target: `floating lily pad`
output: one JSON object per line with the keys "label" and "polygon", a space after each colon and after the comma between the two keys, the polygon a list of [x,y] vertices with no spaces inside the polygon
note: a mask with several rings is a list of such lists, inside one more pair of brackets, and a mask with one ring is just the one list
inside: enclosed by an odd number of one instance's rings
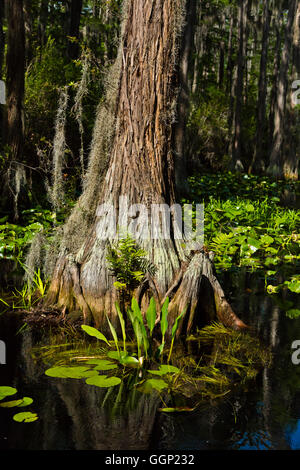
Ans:
{"label": "floating lily pad", "polygon": [[33,403],[33,399],[28,397],[24,397],[24,398],[7,402],[2,403],[1,402],[0,407],[6,408],[19,407],[23,407],[28,406]]}
{"label": "floating lily pad", "polygon": [[13,420],[17,422],[22,422],[26,423],[33,422],[37,420],[38,420],[38,416],[36,413],[28,412],[22,412],[17,414],[16,413],[13,417]]}
{"label": "floating lily pad", "polygon": [[25,397],[22,399],[22,403],[17,406],[19,407],[23,407],[31,405],[33,403],[33,399],[29,397]]}
{"label": "floating lily pad", "polygon": [[159,408],[158,411],[161,412],[168,413],[185,412],[190,412],[194,411],[195,408],[183,407],[170,408],[166,407],[167,408]]}
{"label": "floating lily pad", "polygon": [[93,385],[102,388],[107,388],[115,386],[120,384],[121,383],[121,379],[117,377],[108,377],[104,375],[101,376],[97,375],[99,376],[92,377],[87,379],[86,382],[89,385]]}
{"label": "floating lily pad", "polygon": [[5,408],[10,408],[19,406],[23,401],[22,399],[18,399],[20,400],[15,400],[7,402],[1,403],[0,402],[0,407]]}
{"label": "floating lily pad", "polygon": [[161,365],[159,368],[159,370],[148,370],[148,372],[154,375],[162,376],[167,374],[171,374],[178,373],[181,371],[176,367],[171,365]]}
{"label": "floating lily pad", "polygon": [[17,393],[17,389],[13,388],[14,387],[4,386],[0,386],[0,401],[8,396],[9,396],[13,395]]}
{"label": "floating lily pad", "polygon": [[107,360],[99,359],[95,359],[87,362],[87,364],[95,365],[96,367],[95,366],[94,370],[99,370],[103,371],[110,370],[118,368],[118,366],[114,363],[111,362]]}
{"label": "floating lily pad", "polygon": [[154,389],[158,391],[160,391],[168,387],[167,383],[163,380],[159,379],[147,379],[143,386],[143,391],[146,393],[148,393],[152,391],[152,389]]}
{"label": "floating lily pad", "polygon": [[127,356],[127,353],[126,353],[122,351],[118,352],[119,351],[109,351],[107,354],[108,357],[112,359],[118,360],[119,361]]}
{"label": "floating lily pad", "polygon": [[58,378],[69,378],[78,379],[90,377],[97,375],[98,375],[97,371],[93,370],[90,370],[90,368],[83,366],[72,367],[64,366],[60,366],[58,367],[51,368],[47,370],[46,370],[45,374],[48,376]]}

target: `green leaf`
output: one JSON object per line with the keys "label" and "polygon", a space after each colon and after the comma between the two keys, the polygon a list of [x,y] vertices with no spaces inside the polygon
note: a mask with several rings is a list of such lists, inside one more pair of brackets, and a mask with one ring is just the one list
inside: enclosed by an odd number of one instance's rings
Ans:
{"label": "green leaf", "polygon": [[33,422],[37,420],[38,420],[38,416],[36,413],[28,412],[22,412],[17,414],[16,413],[13,417],[13,420],[17,422],[22,422],[26,423]]}
{"label": "green leaf", "polygon": [[117,377],[108,377],[104,375],[100,376],[98,376],[92,377],[87,379],[86,382],[88,385],[93,385],[102,388],[107,388],[116,386],[120,384],[121,383],[121,379]]}
{"label": "green leaf", "polygon": [[116,347],[118,352],[119,352],[118,339],[118,337],[116,331],[114,327],[111,323],[107,315],[106,314],[107,321],[109,325],[111,331],[115,344]]}
{"label": "green leaf", "polygon": [[116,369],[118,367],[116,364],[104,359],[95,359],[87,362],[86,364],[93,365],[97,366],[93,369],[95,370],[99,370],[103,371]]}
{"label": "green leaf", "polygon": [[123,339],[124,348],[123,346],[124,351],[126,351],[126,332],[125,321],[123,315],[121,311],[118,303],[117,302],[115,303],[116,309],[118,314],[121,327]]}
{"label": "green leaf", "polygon": [[0,401],[8,396],[9,396],[13,395],[17,393],[17,389],[13,388],[14,387],[4,386],[0,386]]}
{"label": "green leaf", "polygon": [[163,338],[164,338],[166,332],[168,327],[168,322],[167,318],[168,314],[169,298],[167,297],[162,307],[161,324],[161,330]]}
{"label": "green leaf", "polygon": [[176,319],[172,328],[172,338],[174,338],[177,331],[179,322],[183,315],[185,314],[186,310],[186,308]]}
{"label": "green leaf", "polygon": [[110,344],[104,335],[96,329],[87,325],[81,325],[81,327],[89,336],[96,337],[96,338],[105,342],[110,346]]}
{"label": "green leaf", "polygon": [[178,373],[181,371],[176,367],[171,365],[161,365],[159,368],[159,370],[148,370],[148,372],[154,375],[162,376],[167,374],[171,374]]}
{"label": "green leaf", "polygon": [[248,237],[247,243],[248,241],[249,248],[252,253],[254,253],[259,249],[261,245],[260,241],[251,237]]}
{"label": "green leaf", "polygon": [[1,402],[0,407],[6,408],[19,407],[23,407],[28,406],[33,403],[33,399],[32,399],[28,397],[24,397],[23,399],[15,400],[7,402],[2,403]]}
{"label": "green leaf", "polygon": [[167,383],[163,380],[159,379],[148,379],[145,383],[146,388],[147,386],[151,386],[150,387],[155,389],[159,391],[160,391],[168,387]]}
{"label": "green leaf", "polygon": [[291,309],[286,312],[287,317],[289,317],[291,319],[295,319],[300,317],[300,310],[298,309]]}
{"label": "green leaf", "polygon": [[128,355],[125,352],[121,351],[109,351],[107,354],[108,357],[115,360],[120,361]]}
{"label": "green leaf", "polygon": [[17,400],[7,402],[1,403],[0,402],[0,407],[5,408],[10,408],[18,406],[22,403],[23,400],[21,399]]}
{"label": "green leaf", "polygon": [[152,297],[150,301],[149,306],[146,313],[147,324],[150,332],[151,337],[155,325],[156,317],[156,306],[154,297]]}
{"label": "green leaf", "polygon": [[270,236],[265,234],[260,237],[260,242],[265,245],[269,245],[273,243],[274,241],[274,239]]}
{"label": "green leaf", "polygon": [[190,412],[194,411],[195,408],[183,407],[170,408],[166,407],[167,408],[159,408],[158,411],[161,412],[168,413],[185,412]]}
{"label": "green leaf", "polygon": [[56,378],[68,378],[79,379],[83,378],[90,377],[97,375],[97,371],[93,370],[84,366],[69,367],[67,366],[61,366],[57,367],[54,367],[49,369],[45,371],[45,375]]}

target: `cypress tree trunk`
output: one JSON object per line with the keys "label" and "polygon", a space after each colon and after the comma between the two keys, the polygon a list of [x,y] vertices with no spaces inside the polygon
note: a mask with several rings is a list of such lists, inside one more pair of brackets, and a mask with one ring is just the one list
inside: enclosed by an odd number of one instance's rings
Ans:
{"label": "cypress tree trunk", "polygon": [[196,13],[196,0],[187,0],[187,19],[182,37],[182,41],[179,65],[178,84],[179,90],[178,102],[177,121],[174,129],[175,163],[175,169],[176,193],[179,197],[184,195],[188,192],[187,171],[187,146],[185,141],[186,125],[189,111],[191,91],[189,81],[190,63],[193,41],[193,37]]}
{"label": "cypress tree trunk", "polygon": [[245,35],[247,15],[248,0],[239,0],[239,7],[238,24],[239,34],[239,45],[237,67],[237,75],[235,91],[235,110],[234,131],[234,135],[232,147],[232,166],[234,170],[243,171],[243,165],[241,159],[241,149],[242,127],[242,114],[243,92],[243,83],[245,60]]}
{"label": "cypress tree trunk", "polygon": [[251,174],[253,169],[260,170],[264,169],[263,148],[263,138],[265,134],[266,126],[266,108],[267,86],[267,71],[268,49],[269,33],[270,27],[271,13],[269,10],[269,0],[266,0],[264,8],[264,20],[263,27],[262,46],[260,66],[260,72],[258,88],[257,117],[256,139],[253,160],[249,169],[249,174]]}
{"label": "cypress tree trunk", "polygon": [[23,157],[24,135],[24,112],[23,108],[24,94],[25,68],[25,41],[23,7],[23,0],[17,2],[13,0],[8,0],[6,5],[8,22],[7,37],[6,72],[6,114],[5,133],[4,140],[10,151],[10,158],[6,178],[1,193],[1,206],[14,212],[14,219],[18,220],[18,207],[20,196],[26,182],[26,175],[22,161]]}
{"label": "cypress tree trunk", "polygon": [[289,7],[288,18],[285,30],[285,41],[282,53],[279,77],[278,84],[277,97],[275,105],[274,120],[273,141],[270,156],[270,160],[267,173],[273,176],[278,177],[282,176],[283,171],[282,164],[282,148],[284,137],[285,110],[286,106],[286,100],[288,81],[288,73],[290,61],[293,27],[296,10],[296,0],[291,0],[289,3]]}
{"label": "cypress tree trunk", "polygon": [[7,72],[7,134],[6,143],[11,147],[12,160],[21,160],[23,149],[24,132],[23,119],[24,80],[25,68],[25,40],[23,10],[23,0],[17,2],[13,0],[8,0],[7,5],[8,26],[7,41],[7,54],[6,58]]}
{"label": "cypress tree trunk", "polygon": [[[298,180],[298,175],[299,159],[300,149],[299,128],[300,124],[299,113],[299,109],[295,108],[296,104],[293,100],[293,94],[295,90],[290,86],[288,90],[287,103],[286,131],[285,133],[288,137],[285,142],[283,156],[283,175],[286,180]],[[292,50],[293,54],[292,59],[292,72],[290,81],[290,85],[295,81],[300,79],[300,3],[298,0],[293,30],[293,41]]]}
{"label": "cypress tree trunk", "polygon": [[68,43],[67,54],[71,61],[77,58],[79,53],[79,45],[78,43],[79,39],[79,32],[80,22],[82,7],[82,0],[72,0],[70,5],[70,9],[69,28],[68,34],[70,38],[74,38],[74,40],[69,39]]}
{"label": "cypress tree trunk", "polygon": [[[120,196],[127,197],[129,204],[142,204],[148,209],[154,204],[166,204],[170,206],[175,202],[173,138],[174,111],[177,107],[176,79],[180,35],[185,19],[184,1],[180,0],[132,0],[124,4],[125,11],[122,29],[122,39],[117,61],[108,79],[109,85],[105,105],[100,108],[96,124],[85,190],[64,229],[64,235],[47,299],[48,304],[54,304],[66,311],[82,310],[85,321],[93,320],[103,330],[107,330],[105,314],[109,315],[116,328],[118,323],[114,302],[119,298],[105,260],[109,241],[102,240],[105,227],[97,213],[97,207],[104,203],[111,203],[117,211],[117,217],[124,214],[119,204]],[[172,218],[171,237],[167,239],[135,238],[141,247],[147,251],[149,259],[158,269],[153,277],[148,273],[144,285],[136,290],[135,295],[143,309],[153,294],[160,305],[168,295],[171,299],[169,311],[171,326],[176,316],[186,308],[184,320],[179,324],[178,335],[183,329],[189,331],[199,317],[205,318],[205,314],[216,314],[221,321],[237,328],[245,326],[232,311],[215,276],[210,258],[199,246],[175,239],[174,232],[176,228]],[[128,218],[134,223],[137,213]]]}
{"label": "cypress tree trunk", "polygon": [[[2,80],[2,72],[4,60],[5,43],[5,39],[3,27],[4,17],[4,0],[0,0],[0,80]],[[4,119],[3,106],[4,105],[0,104],[0,146],[2,146],[3,142],[3,135]]]}

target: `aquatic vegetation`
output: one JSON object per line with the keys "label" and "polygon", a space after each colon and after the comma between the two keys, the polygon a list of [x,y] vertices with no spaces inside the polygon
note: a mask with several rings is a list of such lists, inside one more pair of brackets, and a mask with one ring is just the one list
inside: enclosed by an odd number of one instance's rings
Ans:
{"label": "aquatic vegetation", "polygon": [[[2,400],[17,393],[17,389],[9,386],[0,386],[0,402],[1,400],[0,407],[2,408],[6,408],[27,407],[33,403],[33,399],[29,397],[24,397],[20,399],[4,402]],[[32,422],[38,420],[38,414],[31,412],[21,412],[13,415],[13,420],[17,422],[23,422],[27,423]]]}
{"label": "aquatic vegetation", "polygon": [[[42,349],[40,357],[44,360],[55,362],[51,368],[46,370],[46,375],[50,378],[84,380],[87,385],[103,388],[119,390],[118,395],[125,393],[131,396],[134,390],[140,394],[158,394],[163,404],[160,410],[167,413],[191,411],[204,401],[218,399],[227,395],[235,388],[254,380],[261,369],[270,363],[271,359],[270,353],[255,336],[248,333],[242,333],[229,329],[218,323],[213,323],[195,333],[187,338],[187,344],[192,345],[193,353],[187,354],[184,345],[174,347],[172,356],[173,364],[157,362],[155,356],[145,362],[138,361],[133,343],[126,343],[127,350],[107,350],[107,345],[103,338],[100,339],[106,346],[97,353],[97,349],[82,351],[81,355],[72,355],[67,351],[54,352],[56,348],[52,348],[52,356],[45,354],[47,348]],[[191,399],[193,404],[188,406],[186,401]],[[114,341],[109,341],[110,346],[114,346]],[[93,337],[97,336],[91,331]]]}
{"label": "aquatic vegetation", "polygon": [[153,275],[155,272],[155,267],[146,259],[147,253],[139,247],[134,239],[129,234],[128,236],[121,238],[113,247],[108,247],[107,260],[108,264],[113,276],[115,276],[117,280],[114,284],[117,289],[126,291],[130,294],[143,280],[147,271]]}
{"label": "aquatic vegetation", "polygon": [[28,412],[21,412],[23,413],[18,413],[13,416],[13,420],[17,422],[21,422],[28,423],[38,420],[38,416],[36,413]]}
{"label": "aquatic vegetation", "polygon": [[[156,321],[157,312],[155,300],[151,298],[146,314],[146,318],[147,330],[144,324],[144,319],[140,308],[136,299],[133,297],[131,303],[131,308],[127,308],[127,315],[130,320],[133,329],[134,337],[134,341],[137,347],[137,354],[138,360],[135,356],[136,352],[131,355],[127,354],[126,343],[127,338],[124,317],[118,303],[116,303],[116,308],[120,322],[123,339],[123,351],[120,351],[119,344],[119,339],[116,330],[111,323],[108,317],[106,317],[113,339],[117,351],[111,351],[109,357],[117,359],[122,365],[143,364],[143,358],[142,354],[145,354],[146,360],[157,355],[162,357],[166,342],[165,338],[168,327],[168,316],[169,298],[166,298],[162,306],[159,321],[161,332],[161,344],[155,348],[155,344],[152,337]],[[96,329],[82,324],[81,328],[89,335],[103,341],[110,347],[110,343],[104,335]],[[180,319],[183,315],[183,312],[176,318],[172,328],[171,339],[171,345],[168,357],[168,362],[170,361],[174,344],[174,342]]]}
{"label": "aquatic vegetation", "polygon": [[251,270],[263,270],[276,272],[282,265],[291,267],[295,271],[299,265],[300,255],[300,211],[296,209],[288,209],[280,205],[282,196],[287,191],[299,196],[299,182],[275,181],[269,178],[227,173],[209,175],[195,176],[189,179],[191,188],[189,201],[184,198],[183,202],[205,202],[205,247],[215,253],[215,265],[218,270],[245,267]]}

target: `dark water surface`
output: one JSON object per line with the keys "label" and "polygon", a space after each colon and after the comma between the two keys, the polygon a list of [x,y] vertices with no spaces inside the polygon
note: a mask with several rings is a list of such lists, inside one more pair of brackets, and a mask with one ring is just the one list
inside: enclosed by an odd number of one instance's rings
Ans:
{"label": "dark water surface", "polygon": [[278,449],[300,449],[300,365],[292,365],[292,342],[300,339],[300,320],[290,320],[272,296],[266,295],[264,288],[264,279],[255,274],[238,271],[223,276],[222,282],[235,310],[244,321],[254,328],[265,343],[271,347],[274,356],[272,365],[260,373],[256,380],[248,384],[248,389],[230,394],[217,403],[205,405],[193,412],[184,414],[164,414],[159,412],[160,400],[157,396],[140,394],[134,397],[128,397],[116,390],[109,394],[104,390],[89,386],[79,380],[52,379],[44,375],[45,365],[33,359],[31,349],[35,342],[33,333],[29,330],[16,335],[19,325],[17,317],[0,316],[0,339],[7,343],[7,365],[0,365],[0,385],[14,386],[19,390],[18,397],[27,396],[34,398],[34,402],[28,409],[38,413],[40,420],[27,424],[13,422],[12,415],[28,408],[0,409],[0,449],[57,450],[123,450],[158,449],[162,450],[241,449],[255,450]]}

